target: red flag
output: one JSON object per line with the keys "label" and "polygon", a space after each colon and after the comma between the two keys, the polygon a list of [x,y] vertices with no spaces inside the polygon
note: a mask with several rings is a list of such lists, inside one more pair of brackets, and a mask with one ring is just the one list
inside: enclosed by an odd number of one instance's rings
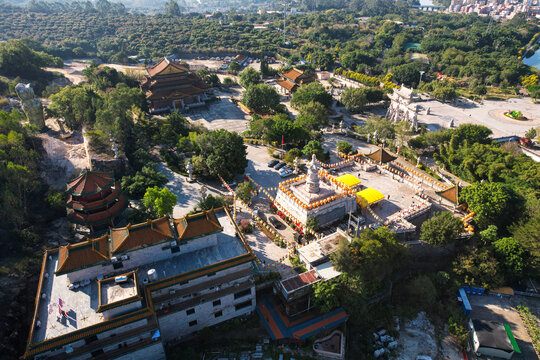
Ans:
{"label": "red flag", "polygon": [[284,137],[282,134],[282,139],[281,143],[283,146],[284,142]]}

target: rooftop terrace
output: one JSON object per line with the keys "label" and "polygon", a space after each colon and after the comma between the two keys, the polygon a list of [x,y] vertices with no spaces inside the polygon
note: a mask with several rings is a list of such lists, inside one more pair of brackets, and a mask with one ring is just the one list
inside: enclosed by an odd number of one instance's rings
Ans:
{"label": "rooftop terrace", "polygon": [[[67,275],[53,275],[58,265],[58,251],[49,252],[45,260],[40,297],[37,313],[36,323],[31,340],[32,344],[73,332],[106,321],[101,313],[97,311],[100,304],[98,281],[94,278],[82,284],[76,289],[70,289]],[[190,252],[183,252],[181,245],[179,253],[171,253],[169,257],[157,262],[141,264],[130,264],[131,269],[122,268],[117,273],[104,273],[99,276],[108,280],[102,280],[101,302],[109,304],[127,299],[137,294],[137,288],[134,282],[128,281],[122,284],[115,283],[114,277],[138,269],[138,279],[142,282],[146,278],[148,269],[155,269],[159,279],[177,275],[204,267],[248,253],[248,249],[243,243],[241,239],[235,236],[235,229],[226,212],[222,211],[215,214],[219,224],[224,230],[208,237],[216,237],[216,241],[208,241],[209,245]],[[204,242],[205,237],[195,240]]]}

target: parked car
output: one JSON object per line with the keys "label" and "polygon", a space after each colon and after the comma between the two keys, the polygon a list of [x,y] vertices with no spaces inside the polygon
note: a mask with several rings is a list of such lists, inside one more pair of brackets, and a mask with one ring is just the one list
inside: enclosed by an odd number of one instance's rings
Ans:
{"label": "parked car", "polygon": [[277,219],[276,217],[272,216],[269,219],[270,223],[276,228],[278,229],[282,227],[282,223],[278,220]]}
{"label": "parked car", "polygon": [[274,168],[277,170],[279,170],[285,166],[287,164],[284,162],[279,162]]}
{"label": "parked car", "polygon": [[293,170],[292,166],[291,165],[287,165],[281,169],[282,171],[285,170]]}
{"label": "parked car", "polygon": [[280,172],[280,176],[283,178],[293,175],[293,170],[289,170],[291,169]]}
{"label": "parked car", "polygon": [[267,166],[271,168],[273,167],[279,163],[279,161],[275,159],[271,160],[270,160],[267,165],[269,165]]}
{"label": "parked car", "polygon": [[[237,182],[235,181],[228,183],[229,187],[233,188],[234,187],[237,185]],[[222,188],[226,188],[226,187],[223,183],[221,186]]]}

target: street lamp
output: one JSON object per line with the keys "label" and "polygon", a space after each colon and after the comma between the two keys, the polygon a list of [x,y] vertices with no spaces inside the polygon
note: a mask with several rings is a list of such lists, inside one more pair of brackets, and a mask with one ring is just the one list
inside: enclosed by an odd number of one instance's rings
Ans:
{"label": "street lamp", "polygon": [[425,72],[426,71],[419,71],[420,75],[419,84],[420,85],[422,78],[422,77]]}

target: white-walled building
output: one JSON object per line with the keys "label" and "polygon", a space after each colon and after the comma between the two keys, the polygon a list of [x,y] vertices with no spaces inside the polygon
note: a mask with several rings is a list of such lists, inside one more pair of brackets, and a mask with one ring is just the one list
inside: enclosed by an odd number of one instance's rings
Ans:
{"label": "white-walled building", "polygon": [[103,237],[61,247],[45,253],[38,288],[35,311],[24,358],[74,359],[165,359],[163,342],[175,341],[204,327],[253,312],[256,305],[252,262],[255,257],[226,209],[222,208],[172,220],[166,217],[112,230]]}

